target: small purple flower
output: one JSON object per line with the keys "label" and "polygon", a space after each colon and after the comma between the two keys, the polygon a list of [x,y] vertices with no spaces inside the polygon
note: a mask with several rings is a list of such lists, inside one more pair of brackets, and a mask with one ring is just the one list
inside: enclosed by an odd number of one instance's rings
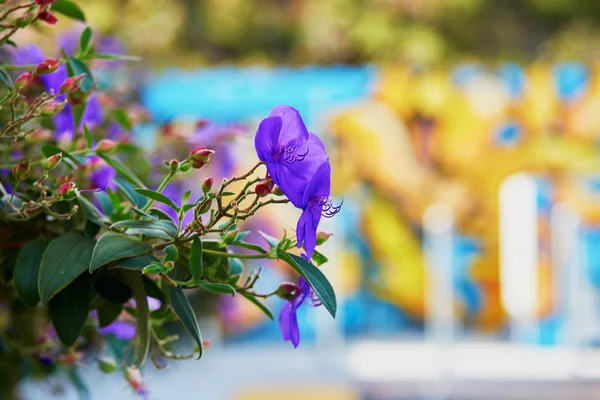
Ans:
{"label": "small purple flower", "polygon": [[136,327],[132,323],[119,320],[117,320],[109,325],[103,328],[99,328],[98,331],[101,335],[107,335],[112,334],[117,338],[123,340],[129,340],[133,339],[136,335]]}
{"label": "small purple flower", "polygon": [[312,306],[318,306],[322,304],[318,299],[310,286],[303,277],[299,277],[297,283],[299,291],[293,299],[285,302],[281,309],[279,316],[279,322],[282,335],[284,341],[291,341],[294,347],[297,348],[300,341],[300,333],[297,318],[297,311],[300,306],[305,303]]}
{"label": "small purple flower", "polygon": [[255,136],[255,146],[259,159],[266,164],[268,172],[273,180],[277,184],[296,207],[301,207],[303,195],[305,188],[318,166],[328,159],[322,142],[316,135],[309,133],[298,111],[290,106],[280,105],[272,109],[268,117],[261,121]]}
{"label": "small purple flower", "polygon": [[116,191],[117,187],[113,179],[116,177],[116,172],[114,168],[104,162],[104,160],[97,156],[91,156],[86,163],[90,168],[92,170],[88,176],[91,187],[98,188],[108,186],[111,190]]}
{"label": "small purple flower", "polygon": [[329,218],[334,216],[340,210],[341,205],[334,205],[330,197],[330,182],[331,168],[328,161],[318,167],[314,175],[306,187],[303,197],[301,207],[303,211],[298,221],[296,232],[297,236],[298,247],[304,246],[308,260],[310,260],[316,246],[316,238],[318,225],[322,216]]}

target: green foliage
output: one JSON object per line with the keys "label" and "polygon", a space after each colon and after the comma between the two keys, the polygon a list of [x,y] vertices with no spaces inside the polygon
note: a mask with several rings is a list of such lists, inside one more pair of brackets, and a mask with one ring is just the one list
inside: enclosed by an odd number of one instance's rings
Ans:
{"label": "green foliage", "polygon": [[73,1],[69,0],[56,0],[51,6],[52,11],[67,16],[67,17],[85,22],[86,20],[85,16],[78,4]]}
{"label": "green foliage", "polygon": [[38,276],[43,255],[50,241],[40,238],[37,239],[29,242],[20,251],[16,262],[14,274],[15,287],[21,299],[25,305],[32,307],[36,306],[40,300],[38,288]]}
{"label": "green foliage", "polygon": [[117,260],[141,255],[148,252],[153,249],[150,244],[136,240],[126,235],[114,232],[108,232],[100,237],[93,250],[93,255],[89,267],[89,271],[92,272],[101,267]]}
{"label": "green foliage", "polygon": [[203,353],[202,338],[196,317],[187,297],[180,287],[169,287],[170,300],[175,312],[184,326],[185,328],[195,341],[199,352],[198,359],[200,359]]}
{"label": "green foliage", "polygon": [[72,346],[78,338],[87,318],[89,309],[89,283],[87,274],[81,276],[59,292],[50,301],[50,312],[52,323],[61,342],[66,346]]}

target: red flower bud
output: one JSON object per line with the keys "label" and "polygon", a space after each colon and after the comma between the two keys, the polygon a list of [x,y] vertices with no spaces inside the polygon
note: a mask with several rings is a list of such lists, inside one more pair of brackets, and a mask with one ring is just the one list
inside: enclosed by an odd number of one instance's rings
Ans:
{"label": "red flower bud", "polygon": [[62,185],[73,180],[74,174],[72,173],[69,174],[64,176],[59,177],[57,180],[57,185]]}
{"label": "red flower bud", "polygon": [[115,148],[117,144],[117,143],[111,140],[107,139],[103,139],[98,142],[98,143],[95,149],[96,153],[108,153],[112,152]]}
{"label": "red flower bud", "polygon": [[31,171],[30,168],[29,159],[18,164],[14,167],[12,172],[14,176],[17,180],[21,180],[26,178],[30,175]]}
{"label": "red flower bud", "polygon": [[203,339],[202,341],[202,345],[203,351],[206,350],[211,347],[212,343],[209,339]]}
{"label": "red flower bud", "polygon": [[74,199],[77,195],[77,189],[75,183],[71,182],[67,182],[63,184],[57,189],[57,193],[59,197],[66,200],[70,200]]}
{"label": "red flower bud", "polygon": [[273,189],[274,185],[273,181],[270,179],[265,179],[258,183],[255,187],[255,193],[260,197],[264,197],[271,193]]}
{"label": "red flower bud", "polygon": [[59,363],[66,365],[74,365],[78,363],[81,359],[82,357],[82,353],[78,352],[73,352],[75,353],[61,354],[60,353],[59,359]]}
{"label": "red flower bud", "polygon": [[39,75],[49,74],[55,72],[58,68],[60,64],[60,60],[56,59],[47,59],[38,65],[35,71],[36,74]]}
{"label": "red flower bud", "polygon": [[180,166],[180,162],[178,160],[174,159],[170,161],[168,166],[171,172],[174,173],[178,171]]}
{"label": "red flower bud", "polygon": [[28,87],[32,85],[35,79],[32,71],[28,71],[23,73],[16,79],[15,84],[15,88],[20,92]]}
{"label": "red flower bud", "polygon": [[38,14],[38,19],[39,19],[51,25],[55,25],[58,20],[52,13],[46,10],[42,11]]}
{"label": "red flower bud", "polygon": [[289,282],[284,282],[280,284],[275,293],[277,296],[285,300],[293,300],[299,292],[301,288],[297,284]]}
{"label": "red flower bud", "polygon": [[62,153],[57,153],[53,155],[44,160],[43,164],[42,164],[45,171],[48,171],[53,169],[61,162],[62,158]]}
{"label": "red flower bud", "polygon": [[35,0],[35,3],[42,6],[46,6],[49,5],[55,1],[56,0]]}
{"label": "red flower bud", "polygon": [[201,185],[201,188],[204,194],[207,194],[213,187],[215,182],[213,177],[208,177],[206,178],[205,178]]}
{"label": "red flower bud", "polygon": [[53,100],[48,100],[50,101],[47,101],[40,107],[41,115],[51,117],[61,112],[65,107],[67,103],[67,101],[66,100],[61,102]]}
{"label": "red flower bud", "polygon": [[67,78],[62,84],[60,88],[60,93],[66,93],[70,94],[75,92],[80,89],[81,84],[87,75],[84,73],[79,75]]}
{"label": "red flower bud", "polygon": [[189,162],[192,168],[198,169],[203,167],[206,163],[210,161],[211,155],[214,154],[214,151],[203,147],[198,147],[190,152],[189,158]]}
{"label": "red flower bud", "polygon": [[41,142],[46,141],[52,138],[52,134],[50,130],[41,128],[37,128],[35,129],[29,133],[28,138],[31,142]]}

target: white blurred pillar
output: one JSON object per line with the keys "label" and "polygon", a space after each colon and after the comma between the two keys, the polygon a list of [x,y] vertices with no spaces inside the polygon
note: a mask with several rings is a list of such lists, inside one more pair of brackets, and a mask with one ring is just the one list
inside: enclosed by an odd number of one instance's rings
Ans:
{"label": "white blurred pillar", "polygon": [[453,254],[453,245],[452,241],[453,229],[453,215],[449,206],[441,203],[428,207],[424,214],[423,223],[423,239],[426,277],[426,285],[425,289],[426,302],[425,331],[426,339],[436,344],[445,345],[450,343],[454,340],[455,332],[455,324],[454,307],[455,303],[453,266],[452,262]]}
{"label": "white blurred pillar", "polygon": [[515,341],[539,341],[539,325],[536,315],[538,308],[538,233],[537,229],[538,219],[538,210],[537,201],[538,191],[536,182],[532,176],[523,173],[519,173],[510,176],[502,183],[499,195],[499,243],[501,299],[504,307],[510,317],[510,329],[511,339]]}

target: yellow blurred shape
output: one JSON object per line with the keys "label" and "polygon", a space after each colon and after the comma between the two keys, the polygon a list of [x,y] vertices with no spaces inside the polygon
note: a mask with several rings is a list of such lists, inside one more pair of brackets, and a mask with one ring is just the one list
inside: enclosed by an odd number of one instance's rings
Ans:
{"label": "yellow blurred shape", "polygon": [[308,399],[315,400],[359,400],[361,396],[354,390],[345,386],[337,387],[333,387],[329,386],[325,387],[314,386],[310,387],[302,386],[300,387],[287,386],[283,387],[275,388],[270,387],[266,388],[254,388],[246,390],[242,393],[233,398],[236,400],[304,400]]}

